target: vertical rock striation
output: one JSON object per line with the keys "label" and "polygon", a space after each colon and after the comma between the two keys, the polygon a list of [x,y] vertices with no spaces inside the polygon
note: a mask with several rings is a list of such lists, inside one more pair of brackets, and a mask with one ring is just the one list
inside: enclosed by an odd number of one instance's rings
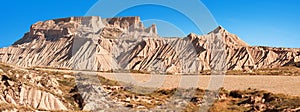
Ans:
{"label": "vertical rock striation", "polygon": [[[0,49],[0,61],[24,67],[28,67],[39,66],[44,67],[67,68],[81,70],[106,71],[127,69],[132,70],[145,71],[149,72],[153,70],[163,72],[178,73],[182,72],[187,73],[193,73],[204,70],[210,70],[212,66],[212,61],[220,55],[215,55],[211,45],[222,42],[225,46],[213,46],[224,50],[224,64],[226,69],[231,70],[244,70],[262,68],[271,68],[285,66],[299,61],[300,53],[300,49],[284,48],[276,48],[257,46],[250,46],[235,35],[230,33],[221,27],[216,28],[215,30],[205,35],[201,35],[191,34],[184,38],[162,38],[158,36],[155,24],[146,29],[139,17],[130,17],[108,18],[103,19],[100,17],[92,16],[90,17],[74,17],[50,20],[33,24],[30,28],[30,32],[26,33],[22,38],[9,47]],[[218,36],[222,40],[216,40]]]}

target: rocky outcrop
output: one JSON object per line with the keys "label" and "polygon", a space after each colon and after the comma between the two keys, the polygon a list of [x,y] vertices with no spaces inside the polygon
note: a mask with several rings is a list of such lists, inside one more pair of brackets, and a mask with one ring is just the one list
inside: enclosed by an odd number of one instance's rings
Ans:
{"label": "rocky outcrop", "polygon": [[[218,28],[209,34],[204,36],[198,36],[194,34],[189,35],[187,38],[189,38],[193,43],[195,47],[200,46],[198,47],[204,46],[206,50],[207,43],[206,43],[209,38],[214,36],[215,35],[222,35],[223,41],[224,41],[226,45],[223,49],[225,50],[224,54],[226,54],[226,68],[229,70],[245,70],[263,68],[271,68],[285,66],[296,61],[299,56],[299,53],[300,49],[286,48],[276,48],[260,46],[250,46],[241,40],[236,36],[227,32],[224,28],[220,27],[218,27]],[[204,57],[200,57],[200,59],[206,58]],[[203,56],[206,56],[210,54],[207,54]]]}
{"label": "rocky outcrop", "polygon": [[[20,107],[36,109],[43,110],[68,110],[68,109],[65,105],[62,100],[53,94],[54,93],[58,94],[62,94],[61,90],[58,89],[58,85],[56,80],[52,78],[45,82],[42,81],[42,78],[48,78],[46,77],[48,76],[44,77],[45,76],[30,77],[30,74],[26,73],[26,71],[25,71],[21,74],[17,73],[12,75],[16,76],[14,77],[10,76],[3,72],[2,71],[2,76],[0,76],[1,81],[0,82],[0,104],[10,104],[15,106],[12,106],[16,108]],[[48,90],[49,91],[42,90],[42,88],[47,88]],[[9,73],[13,72],[10,69],[9,71],[5,71]],[[53,93],[48,92],[53,90]],[[35,85],[36,86],[31,86],[31,85]],[[0,106],[0,110],[2,109]],[[48,84],[46,83],[49,82]]]}
{"label": "rocky outcrop", "polygon": [[283,66],[299,61],[300,53],[300,49],[263,47],[259,46],[250,46],[235,35],[230,33],[221,27],[216,28],[215,30],[205,35],[200,36],[195,34],[191,34],[184,38],[162,38],[157,35],[157,30],[155,25],[145,29],[139,17],[131,17],[109,18],[94,17],[73,17],[60,19],[50,20],[43,22],[39,22],[31,26],[30,31],[22,38],[16,42],[10,47],[0,49],[0,61],[24,67],[40,66],[81,70],[106,71],[129,70],[133,70],[149,72],[153,71],[175,73],[197,73],[204,70],[245,70],[261,68],[271,68]]}
{"label": "rocky outcrop", "polygon": [[53,95],[49,93],[38,90],[33,88],[27,87],[22,87],[21,90],[20,95],[19,104],[24,105],[29,105],[31,107],[39,109],[50,110],[67,110],[67,109],[61,101]]}

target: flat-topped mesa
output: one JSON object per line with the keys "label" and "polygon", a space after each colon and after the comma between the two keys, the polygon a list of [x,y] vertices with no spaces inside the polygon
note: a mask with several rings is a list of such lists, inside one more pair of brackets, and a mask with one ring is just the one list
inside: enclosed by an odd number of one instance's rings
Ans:
{"label": "flat-topped mesa", "polygon": [[[212,65],[212,59],[219,59],[220,55],[215,55],[211,48],[219,48],[224,47],[226,57],[226,67],[230,70],[244,70],[260,68],[271,68],[288,65],[291,63],[300,61],[300,49],[261,47],[250,46],[235,35],[230,33],[220,26],[211,32],[205,35],[190,34],[185,38],[159,38],[157,35],[157,29],[155,24],[146,29],[139,17],[125,17],[102,19],[96,16],[89,17],[74,17],[50,20],[42,22],[38,22],[32,25],[30,31],[21,39],[15,43],[15,46],[0,49],[0,61],[24,67],[29,67],[40,66],[60,68],[74,68],[74,64],[83,70],[106,71],[122,69],[119,67],[124,67],[124,69],[129,69],[141,71],[152,71],[151,66],[161,66],[160,61],[164,64],[166,72],[175,73],[182,71],[190,73],[203,70],[210,70]],[[192,58],[189,57],[198,57],[199,64]],[[210,42],[214,42],[217,47],[212,47]],[[92,40],[97,44],[91,44],[88,40]],[[182,63],[181,56],[187,59]],[[83,42],[81,39],[75,40],[78,38],[83,38]],[[158,37],[155,39],[148,38]],[[92,55],[94,54],[102,54],[100,55]],[[199,65],[197,69],[195,65]],[[183,65],[187,67],[182,68]],[[138,40],[137,42],[133,40]]]}
{"label": "flat-topped mesa", "polygon": [[104,19],[107,25],[105,26],[115,27],[119,27],[125,31],[130,32],[137,32],[142,33],[142,36],[144,32],[145,33],[157,34],[157,30],[156,25],[153,25],[148,28],[145,28],[144,25],[141,20],[140,17],[135,16],[133,17],[120,17],[110,18]]}
{"label": "flat-topped mesa", "polygon": [[101,18],[97,16],[90,16],[86,17],[77,17],[61,18],[57,19],[49,20],[42,22],[41,21],[34,24],[30,27],[30,33],[34,33],[39,31],[56,30],[62,30],[66,28],[74,28],[72,29],[78,28],[78,26],[79,24],[84,25],[88,25],[92,24],[96,22],[100,22],[101,20]]}
{"label": "flat-topped mesa", "polygon": [[25,34],[23,38],[14,43],[14,45],[26,43],[31,42],[34,40],[48,40],[52,41],[54,40],[58,40],[61,38],[69,38],[74,36],[80,25],[84,25],[88,27],[100,27],[98,26],[102,25],[102,21],[100,17],[96,16],[91,16],[87,17],[76,17],[62,18],[44,21],[44,22],[41,21],[31,25],[30,30],[29,32]]}
{"label": "flat-topped mesa", "polygon": [[54,19],[52,20],[56,22],[54,23],[65,22],[73,22],[80,23],[84,21],[91,20],[97,20],[102,19],[98,16],[87,16],[85,17],[74,17],[64,18]]}
{"label": "flat-topped mesa", "polygon": [[109,25],[116,27],[120,27],[124,29],[128,29],[130,25],[131,26],[140,26],[138,27],[142,28],[144,27],[141,21],[140,17],[118,17],[114,18],[109,18],[105,19]]}
{"label": "flat-topped mesa", "polygon": [[123,36],[128,37],[158,37],[156,25],[153,25],[148,28],[145,28],[140,18],[141,17],[120,17],[103,19],[98,16],[89,16],[85,17],[76,17],[62,18],[38,22],[32,25],[29,32],[25,34],[23,38],[14,43],[14,45],[18,45],[31,42],[35,40],[41,40],[54,41],[58,40],[62,38],[70,38],[81,32],[94,32],[95,35],[99,35],[105,38],[119,38]]}

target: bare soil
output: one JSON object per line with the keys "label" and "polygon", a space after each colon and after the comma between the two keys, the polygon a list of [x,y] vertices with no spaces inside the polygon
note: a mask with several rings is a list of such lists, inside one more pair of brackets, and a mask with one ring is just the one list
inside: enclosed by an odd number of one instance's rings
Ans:
{"label": "bare soil", "polygon": [[212,88],[217,85],[223,87],[228,90],[245,90],[249,88],[255,89],[264,90],[275,93],[280,93],[290,95],[300,96],[300,76],[268,76],[270,75],[265,76],[259,75],[260,76],[244,75],[228,75],[224,76],[194,75],[187,76],[173,75],[154,75],[144,74],[122,73],[98,73],[98,75],[102,76],[109,79],[133,84],[138,86],[151,87],[155,87],[163,89],[182,88],[194,88],[207,89]]}

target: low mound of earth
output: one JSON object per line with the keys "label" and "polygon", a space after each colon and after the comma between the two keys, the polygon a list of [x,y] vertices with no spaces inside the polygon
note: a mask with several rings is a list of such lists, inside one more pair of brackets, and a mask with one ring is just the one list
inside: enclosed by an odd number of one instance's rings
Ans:
{"label": "low mound of earth", "polygon": [[[0,111],[80,111],[110,109],[116,110],[139,111],[137,110],[147,111],[151,110],[156,111],[169,110],[198,111],[206,103],[205,94],[212,94],[215,101],[209,110],[210,112],[227,111],[299,111],[300,103],[300,97],[280,94],[276,94],[265,91],[255,90],[257,89],[235,90],[229,91],[221,88],[219,91],[207,91],[200,89],[156,89],[148,93],[143,93],[140,91],[146,91],[153,88],[148,88],[136,86],[126,86],[130,85],[123,82],[118,82],[110,80],[100,76],[96,76],[98,83],[90,80],[95,80],[95,76],[90,75],[80,74],[79,79],[73,72],[66,70],[43,70],[39,68],[21,68],[1,63],[0,64]],[[75,79],[77,80],[75,84]]]}
{"label": "low mound of earth", "polygon": [[230,70],[251,70],[287,66],[293,63],[300,61],[300,49],[292,48],[277,48],[257,46],[250,46],[235,35],[227,31],[222,27],[218,27],[213,31],[205,35],[200,36],[195,34],[191,34],[183,38],[163,38],[158,35],[156,25],[145,28],[139,17],[104,18],[93,16],[91,17],[74,17],[50,20],[42,22],[38,22],[32,25],[29,32],[25,34],[22,38],[9,47],[0,49],[0,61],[6,63],[21,67],[39,67],[62,68],[80,70],[105,71],[110,71],[131,70],[143,72],[148,72],[157,71],[161,73],[185,73],[190,74],[213,69]]}

